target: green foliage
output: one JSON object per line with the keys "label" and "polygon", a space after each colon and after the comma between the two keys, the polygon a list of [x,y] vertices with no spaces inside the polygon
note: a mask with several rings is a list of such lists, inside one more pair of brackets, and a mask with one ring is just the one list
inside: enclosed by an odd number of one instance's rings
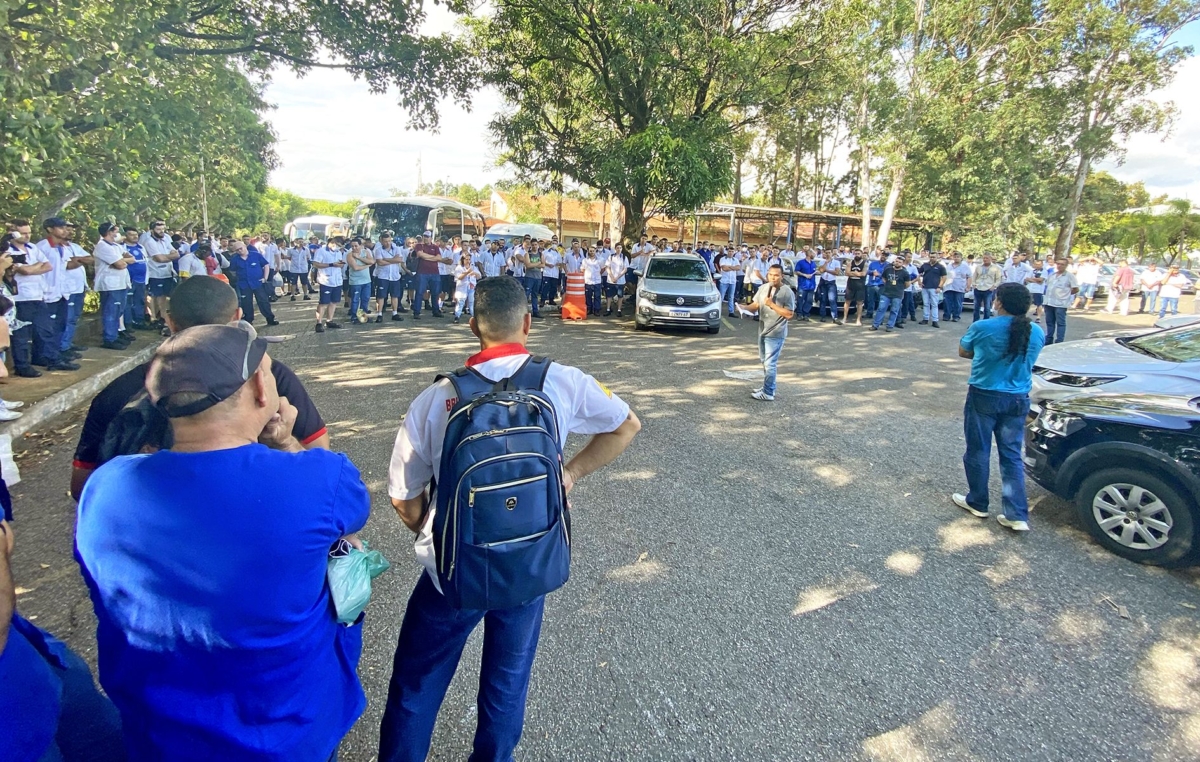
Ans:
{"label": "green foliage", "polygon": [[501,159],[520,169],[535,184],[558,188],[566,177],[618,198],[625,209],[625,237],[636,237],[646,216],[657,211],[681,214],[731,188],[736,131],[789,102],[799,90],[802,73],[816,44],[820,15],[807,0],[756,0],[736,6],[720,0],[649,1],[633,0],[596,0],[585,5],[576,0],[549,0],[537,3],[497,0],[492,15],[472,22],[473,42],[482,53],[486,81],[500,89],[509,106],[491,122],[491,130],[502,151]]}
{"label": "green foliage", "polygon": [[[69,0],[49,4],[35,0],[0,0],[0,103],[0,204],[6,213],[37,217],[71,207],[70,216],[92,222],[107,218],[136,223],[162,215],[175,227],[200,225],[201,159],[204,163],[211,228],[227,231],[256,225],[268,173],[276,163],[273,134],[263,120],[262,81],[277,64],[302,72],[315,67],[340,67],[365,80],[378,93],[394,85],[415,126],[435,125],[438,100],[449,96],[463,101],[472,90],[471,60],[450,37],[425,38],[415,34],[424,18],[420,0],[383,0],[365,5],[354,0],[325,0],[319,3],[278,3],[271,0],[184,0],[170,4],[148,0]],[[465,11],[466,4],[452,0],[450,8]]]}

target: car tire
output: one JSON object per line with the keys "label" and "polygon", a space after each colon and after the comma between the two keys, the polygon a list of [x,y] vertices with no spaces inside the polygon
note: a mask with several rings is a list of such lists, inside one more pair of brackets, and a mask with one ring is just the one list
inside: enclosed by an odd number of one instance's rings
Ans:
{"label": "car tire", "polygon": [[[1075,504],[1080,517],[1086,528],[1096,541],[1115,554],[1139,563],[1167,567],[1185,566],[1195,563],[1200,555],[1200,544],[1197,540],[1196,529],[1200,522],[1200,508],[1175,486],[1154,474],[1141,469],[1115,468],[1092,473],[1081,485],[1076,495]],[[1137,509],[1136,505],[1121,504],[1130,497],[1131,488],[1140,489],[1143,493],[1139,504],[1143,506],[1141,517],[1134,521],[1120,518],[1120,508]],[[1101,521],[1106,518],[1111,523],[1102,527]],[[1164,534],[1160,528],[1170,526]],[[1149,525],[1144,519],[1156,522]]]}
{"label": "car tire", "polygon": [[715,326],[711,326],[707,327],[707,333],[714,335],[719,333],[720,329],[720,324]]}
{"label": "car tire", "polygon": [[635,321],[635,330],[642,331],[647,331],[650,329],[650,325],[647,323],[643,323],[639,321]]}

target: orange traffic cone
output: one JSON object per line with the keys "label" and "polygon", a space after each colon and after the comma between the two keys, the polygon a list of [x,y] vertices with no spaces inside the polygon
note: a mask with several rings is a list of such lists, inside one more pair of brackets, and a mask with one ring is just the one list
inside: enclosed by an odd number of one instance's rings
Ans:
{"label": "orange traffic cone", "polygon": [[562,319],[585,320],[587,315],[584,277],[582,273],[567,273],[566,293],[562,302],[561,315]]}

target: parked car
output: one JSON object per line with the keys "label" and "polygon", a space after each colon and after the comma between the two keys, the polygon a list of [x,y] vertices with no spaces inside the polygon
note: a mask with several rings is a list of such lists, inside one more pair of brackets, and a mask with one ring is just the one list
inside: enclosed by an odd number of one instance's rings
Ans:
{"label": "parked car", "polygon": [[1171,567],[1195,564],[1200,558],[1200,502],[1200,399],[1152,394],[1102,394],[1068,398],[1047,403],[1027,425],[1024,458],[1029,476],[1044,488],[1073,503],[1086,529],[1102,546],[1123,557],[1141,563]]}
{"label": "parked car", "polygon": [[1134,337],[1156,332],[1162,330],[1200,323],[1200,314],[1184,315],[1180,314],[1166,317],[1156,320],[1153,326],[1126,328],[1092,332],[1085,337],[1089,339],[1125,337]]}
{"label": "parked car", "polygon": [[1181,269],[1180,273],[1189,279],[1189,285],[1182,289],[1182,294],[1195,294],[1197,291],[1197,283],[1200,282],[1200,274],[1190,269]]}
{"label": "parked car", "polygon": [[720,294],[703,259],[696,255],[680,253],[654,254],[647,263],[642,277],[639,281],[635,299],[635,327],[639,330],[647,330],[654,326],[674,326],[704,328],[711,334],[719,333],[721,322]]}
{"label": "parked car", "polygon": [[499,223],[489,227],[483,239],[486,243],[495,240],[506,244],[510,238],[519,238],[528,235],[534,240],[543,240],[548,241],[552,239],[553,233],[548,226],[534,223]]}
{"label": "parked car", "polygon": [[1087,339],[1054,344],[1043,349],[1034,367],[1031,400],[1034,405],[1083,393],[1138,393],[1148,391],[1191,399],[1200,395],[1200,324],[1193,324],[1134,337]]}

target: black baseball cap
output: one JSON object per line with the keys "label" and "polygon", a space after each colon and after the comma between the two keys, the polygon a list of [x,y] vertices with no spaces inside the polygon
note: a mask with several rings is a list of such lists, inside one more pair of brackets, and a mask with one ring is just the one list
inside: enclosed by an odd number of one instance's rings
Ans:
{"label": "black baseball cap", "polygon": [[[282,341],[281,337],[259,337],[253,327],[244,320],[232,324],[194,326],[170,337],[158,348],[147,372],[146,387],[151,402],[168,418],[194,416],[229,398],[241,388],[259,366],[269,343]],[[205,394],[203,398],[190,403],[172,406],[168,403],[172,396],[181,393]]]}

